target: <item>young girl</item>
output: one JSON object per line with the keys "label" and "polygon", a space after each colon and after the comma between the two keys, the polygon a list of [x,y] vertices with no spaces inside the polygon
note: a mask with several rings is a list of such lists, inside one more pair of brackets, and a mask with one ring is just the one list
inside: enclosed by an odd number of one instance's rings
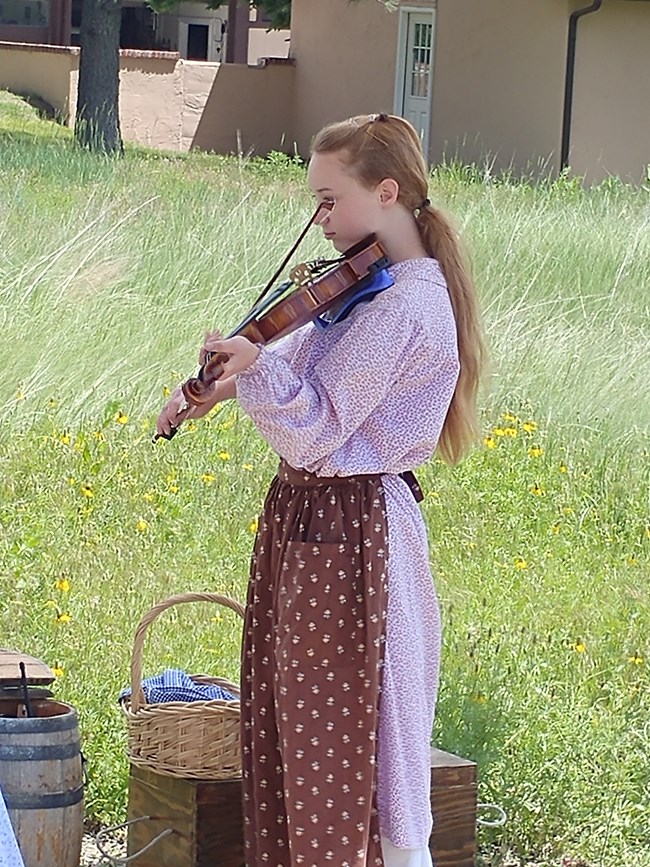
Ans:
{"label": "young girl", "polygon": [[[229,358],[208,402],[189,411],[196,418],[218,402],[235,396],[281,460],[268,494],[253,554],[243,644],[242,693],[245,839],[247,867],[371,867],[425,867],[431,865],[430,744],[438,682],[441,634],[439,609],[430,571],[427,538],[411,470],[438,453],[449,463],[459,461],[477,434],[475,404],[483,346],[475,297],[452,227],[429,200],[427,168],[416,131],[402,118],[382,114],[358,117],[326,127],[313,140],[308,183],[322,209],[317,220],[326,236],[341,253],[374,232],[390,259],[393,284],[330,325],[307,325],[273,347],[259,347],[240,335],[226,340],[209,334],[201,351],[223,353]],[[184,408],[178,389],[158,418],[158,433],[169,434]]]}

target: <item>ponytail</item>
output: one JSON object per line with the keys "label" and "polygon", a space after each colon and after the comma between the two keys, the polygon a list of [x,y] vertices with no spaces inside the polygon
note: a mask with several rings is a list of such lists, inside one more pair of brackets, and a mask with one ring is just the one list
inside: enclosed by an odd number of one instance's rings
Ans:
{"label": "ponytail", "polygon": [[485,351],[478,303],[465,255],[452,224],[443,212],[424,201],[415,218],[426,250],[440,265],[446,280],[456,324],[460,371],[458,380],[439,440],[438,449],[442,458],[449,464],[457,464],[479,437],[479,425],[477,413],[477,395],[485,357]]}

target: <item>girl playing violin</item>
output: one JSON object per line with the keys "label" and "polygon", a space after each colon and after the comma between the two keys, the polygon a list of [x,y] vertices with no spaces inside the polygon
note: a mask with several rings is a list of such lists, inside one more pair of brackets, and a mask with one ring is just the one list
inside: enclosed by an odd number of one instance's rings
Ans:
{"label": "girl playing violin", "polygon": [[[252,558],[242,655],[242,732],[246,863],[251,867],[326,867],[426,867],[431,865],[430,742],[438,684],[441,634],[439,607],[430,570],[426,529],[417,501],[422,498],[411,471],[437,453],[450,463],[458,462],[477,435],[476,401],[483,351],[476,298],[453,228],[428,198],[428,170],[415,129],[402,118],[383,114],[357,117],[325,127],[313,140],[307,182],[322,208],[316,221],[336,249],[343,252],[373,232],[389,256],[392,285],[356,306],[338,321],[306,325],[272,347],[258,346],[241,336],[207,335],[200,359],[219,352],[228,358],[207,402],[189,411],[196,418],[221,401],[235,397],[281,460],[266,499]],[[158,433],[170,435],[184,398],[178,389],[158,417]]]}

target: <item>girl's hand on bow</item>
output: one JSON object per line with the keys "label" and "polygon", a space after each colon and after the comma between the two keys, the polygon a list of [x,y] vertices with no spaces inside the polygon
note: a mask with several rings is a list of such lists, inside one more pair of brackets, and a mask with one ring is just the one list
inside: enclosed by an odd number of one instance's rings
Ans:
{"label": "girl's hand on bow", "polygon": [[241,335],[226,339],[222,339],[216,332],[206,336],[201,353],[204,357],[209,353],[227,356],[222,365],[224,371],[218,379],[222,380],[242,372],[251,366],[258,358],[260,351],[260,347]]}
{"label": "girl's hand on bow", "polygon": [[173,392],[163,407],[157,419],[156,426],[157,435],[167,438],[175,431],[182,422],[188,418],[192,417],[192,412],[195,408],[188,405],[180,385]]}

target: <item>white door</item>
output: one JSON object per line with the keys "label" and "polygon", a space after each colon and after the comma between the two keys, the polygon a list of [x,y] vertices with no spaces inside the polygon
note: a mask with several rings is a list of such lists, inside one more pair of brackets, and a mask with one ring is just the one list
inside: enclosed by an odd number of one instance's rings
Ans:
{"label": "white door", "polygon": [[405,118],[411,122],[420,135],[425,154],[428,154],[431,114],[435,11],[401,7],[400,12],[398,58],[395,97],[395,113]]}

